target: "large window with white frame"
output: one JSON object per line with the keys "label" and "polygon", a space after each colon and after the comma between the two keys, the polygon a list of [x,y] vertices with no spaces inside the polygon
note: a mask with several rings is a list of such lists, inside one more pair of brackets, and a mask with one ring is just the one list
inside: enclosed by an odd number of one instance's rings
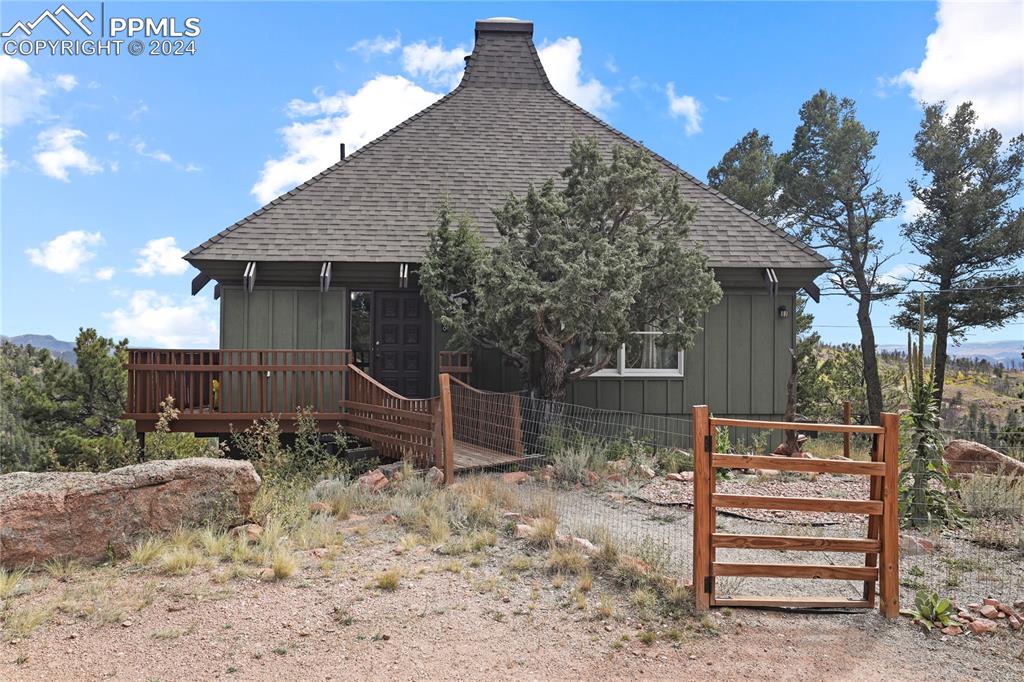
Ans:
{"label": "large window with white frame", "polygon": [[659,346],[658,341],[664,332],[653,330],[631,332],[628,340],[618,350],[612,367],[596,372],[593,376],[669,376],[682,377],[684,370],[684,352],[680,349]]}

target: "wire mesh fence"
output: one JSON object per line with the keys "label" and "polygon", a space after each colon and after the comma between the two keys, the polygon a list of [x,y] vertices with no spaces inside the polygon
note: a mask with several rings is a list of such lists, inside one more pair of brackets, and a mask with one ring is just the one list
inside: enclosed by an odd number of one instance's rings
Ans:
{"label": "wire mesh fence", "polygon": [[[453,380],[451,402],[455,472],[459,475],[475,473],[504,477],[524,500],[556,509],[562,533],[592,539],[612,537],[622,552],[688,576],[693,572],[693,425],[690,417],[611,411],[539,399],[517,393],[487,393]],[[911,604],[917,589],[933,590],[963,605],[993,597],[1010,604],[1024,600],[1024,464],[1014,459],[995,460],[966,454],[950,466],[950,486],[930,483],[930,496],[949,500],[957,511],[951,522],[941,523],[928,513],[915,517],[900,507],[900,570],[901,604]],[[861,515],[774,510],[732,509],[717,511],[714,527],[721,533],[847,538],[864,538],[868,520]],[[729,494],[852,499],[867,499],[871,477],[737,469],[720,473],[716,491]],[[768,578],[721,578],[716,585],[717,594],[776,595],[861,599],[861,583],[841,580],[783,580]],[[768,564],[851,564],[849,553],[719,548],[717,560]],[[845,444],[842,435],[809,433],[802,449],[818,458],[869,460],[872,438],[854,435]],[[770,454],[782,436],[755,429],[720,428],[713,436],[717,453]],[[901,476],[901,487],[910,486],[910,477]],[[904,434],[903,451],[910,451]]]}

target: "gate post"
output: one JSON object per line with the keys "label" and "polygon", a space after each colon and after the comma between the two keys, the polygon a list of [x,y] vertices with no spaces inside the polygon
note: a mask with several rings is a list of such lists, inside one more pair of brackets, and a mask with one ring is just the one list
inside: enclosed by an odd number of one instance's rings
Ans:
{"label": "gate post", "polygon": [[881,526],[881,553],[879,567],[880,610],[885,617],[891,619],[899,616],[899,522],[898,499],[899,415],[884,412],[881,416],[881,424],[883,428],[885,473],[882,492],[883,510]]}
{"label": "gate post", "polygon": [[695,606],[698,611],[705,611],[710,608],[711,594],[709,584],[713,579],[710,574],[711,562],[711,533],[713,529],[711,499],[711,469],[709,450],[706,446],[706,440],[710,436],[709,409],[706,405],[694,405],[692,414],[694,481],[693,556],[693,588],[695,600]]}
{"label": "gate post", "polygon": [[443,437],[444,463],[444,479],[446,484],[454,483],[454,447],[453,426],[452,407],[450,383],[450,374],[444,373],[439,376],[440,401]]}

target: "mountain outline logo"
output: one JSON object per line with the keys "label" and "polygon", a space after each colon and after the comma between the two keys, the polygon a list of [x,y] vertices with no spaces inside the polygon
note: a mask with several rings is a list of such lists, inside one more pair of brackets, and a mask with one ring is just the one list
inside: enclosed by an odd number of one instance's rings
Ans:
{"label": "mountain outline logo", "polygon": [[92,31],[84,22],[92,22],[96,18],[87,10],[77,15],[63,3],[55,10],[45,9],[35,20],[28,22],[18,20],[11,28],[0,35],[5,38],[11,37],[20,29],[28,38],[37,27],[47,19],[51,22],[66,36],[70,36],[72,32],[57,16],[63,15],[88,36],[92,36]]}

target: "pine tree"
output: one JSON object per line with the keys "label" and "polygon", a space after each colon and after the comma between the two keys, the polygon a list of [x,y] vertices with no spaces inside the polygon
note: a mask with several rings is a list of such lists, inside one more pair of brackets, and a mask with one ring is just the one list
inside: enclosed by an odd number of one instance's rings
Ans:
{"label": "pine tree", "polygon": [[[909,181],[911,192],[922,208],[918,216],[903,225],[902,234],[926,260],[912,280],[933,292],[926,298],[925,323],[936,339],[936,396],[941,400],[944,389],[948,342],[962,338],[971,327],[998,328],[1024,314],[1024,270],[1020,265],[1024,252],[1024,210],[1014,204],[1024,185],[1024,134],[1011,139],[1004,149],[999,131],[979,129],[971,102],[965,102],[947,117],[943,103],[927,105],[912,154],[926,179]],[[918,325],[915,302],[909,300],[893,322],[908,329]]]}

